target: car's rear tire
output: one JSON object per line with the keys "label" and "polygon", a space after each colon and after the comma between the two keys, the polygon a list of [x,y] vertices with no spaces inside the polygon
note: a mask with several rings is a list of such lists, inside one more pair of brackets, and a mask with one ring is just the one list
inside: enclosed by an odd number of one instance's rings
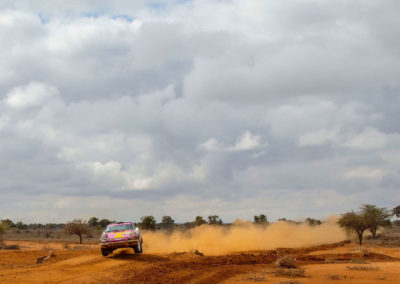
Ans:
{"label": "car's rear tire", "polygon": [[143,251],[142,245],[142,241],[140,239],[137,244],[133,246],[132,247],[135,253],[142,253]]}
{"label": "car's rear tire", "polygon": [[112,250],[105,248],[101,248],[101,252],[103,256],[108,256],[111,252],[112,254]]}

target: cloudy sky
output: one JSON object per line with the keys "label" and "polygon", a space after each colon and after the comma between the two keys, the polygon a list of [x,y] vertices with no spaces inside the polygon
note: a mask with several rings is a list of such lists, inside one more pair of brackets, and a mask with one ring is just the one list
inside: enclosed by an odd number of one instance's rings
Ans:
{"label": "cloudy sky", "polygon": [[2,0],[0,4],[0,219],[8,218],[30,222],[59,222],[94,216],[119,220],[139,220],[142,215],[153,215],[159,220],[162,215],[170,215],[178,222],[193,220],[196,215],[220,215],[224,221],[232,221],[238,217],[251,219],[253,215],[264,213],[272,220],[283,217],[298,219],[310,216],[320,218],[358,208],[360,204],[369,203],[390,208],[400,204],[400,36],[399,0],[345,1],[218,0],[190,1],[88,1]]}

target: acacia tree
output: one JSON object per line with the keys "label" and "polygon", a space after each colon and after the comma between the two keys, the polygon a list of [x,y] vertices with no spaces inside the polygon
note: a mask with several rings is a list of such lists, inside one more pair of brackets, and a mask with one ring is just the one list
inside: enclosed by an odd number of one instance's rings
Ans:
{"label": "acacia tree", "polygon": [[305,220],[305,224],[306,223],[312,226],[320,225],[323,223],[320,220],[316,219],[314,219],[309,217]]}
{"label": "acacia tree", "polygon": [[76,235],[78,236],[80,240],[79,243],[82,244],[82,236],[83,234],[87,234],[90,232],[89,227],[87,223],[81,220],[74,220],[72,221],[67,223],[65,227],[65,232],[71,235]]}
{"label": "acacia tree", "polygon": [[368,222],[369,229],[372,235],[372,238],[375,239],[376,237],[376,233],[379,227],[388,226],[390,226],[390,221],[389,217],[392,216],[386,208],[377,208],[375,205],[365,204],[361,206],[361,212],[366,220],[367,224]]}
{"label": "acacia tree", "polygon": [[162,217],[162,221],[161,223],[163,227],[164,228],[169,229],[169,230],[173,228],[174,226],[174,221],[175,223],[174,219],[173,219],[169,216],[164,216]]}
{"label": "acacia tree", "polygon": [[99,219],[96,217],[91,217],[90,219],[89,217],[88,223],[89,225],[95,227],[99,225]]}
{"label": "acacia tree", "polygon": [[142,218],[141,216],[141,221],[139,225],[141,229],[150,230],[155,230],[156,228],[156,221],[154,217],[152,216],[143,216]]}
{"label": "acacia tree", "polygon": [[261,214],[257,216],[254,216],[254,220],[253,223],[256,224],[266,224],[268,223],[267,218],[267,216],[263,214]]}
{"label": "acacia tree", "polygon": [[395,217],[400,217],[400,205],[392,209],[392,215],[397,216]]}
{"label": "acacia tree", "polygon": [[98,221],[98,225],[102,228],[108,227],[106,226],[108,225],[114,222],[115,221],[111,221],[107,219],[100,219],[102,220]]}
{"label": "acacia tree", "polygon": [[222,225],[223,223],[222,219],[217,215],[210,215],[212,216],[208,216],[208,224],[213,225]]}
{"label": "acacia tree", "polygon": [[2,236],[5,232],[7,228],[6,227],[6,226],[1,223],[0,224],[0,242],[2,240]]}
{"label": "acacia tree", "polygon": [[27,227],[28,226],[21,221],[18,221],[15,225],[16,228],[20,230],[26,229]]}
{"label": "acacia tree", "polygon": [[342,217],[338,220],[338,224],[342,227],[347,229],[355,231],[358,237],[359,243],[359,245],[362,245],[364,231],[368,229],[369,228],[369,224],[366,219],[364,215],[364,214],[359,213],[349,212],[342,215]]}
{"label": "acacia tree", "polygon": [[194,222],[195,226],[200,226],[207,223],[203,218],[202,216],[196,216],[195,220]]}
{"label": "acacia tree", "polygon": [[15,226],[14,222],[12,220],[8,219],[3,219],[5,220],[1,220],[1,224],[3,224],[7,229],[10,228],[14,228]]}

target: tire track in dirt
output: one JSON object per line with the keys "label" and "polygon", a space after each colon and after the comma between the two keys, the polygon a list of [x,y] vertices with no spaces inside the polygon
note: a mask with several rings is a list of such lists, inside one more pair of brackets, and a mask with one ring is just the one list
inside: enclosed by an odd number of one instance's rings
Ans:
{"label": "tire track in dirt", "polygon": [[[36,264],[36,257],[46,253],[41,251],[22,252],[18,251],[0,251],[0,283],[118,283],[122,282],[135,283],[215,283],[227,281],[233,277],[264,270],[271,270],[276,260],[285,255],[292,255],[296,257],[299,265],[320,264],[326,263],[326,259],[342,263],[350,262],[355,259],[362,258],[371,262],[376,261],[382,262],[399,261],[399,259],[376,253],[353,252],[349,253],[343,250],[332,253],[333,249],[345,245],[345,243],[336,244],[300,249],[288,249],[284,248],[268,251],[259,251],[236,253],[217,256],[203,256],[193,253],[151,254],[134,254],[131,249],[118,250],[109,257],[102,257],[98,249],[88,249],[80,251],[56,251],[56,256],[43,264]],[[319,250],[318,254],[311,253]]]}
{"label": "tire track in dirt", "polygon": [[79,276],[84,276],[103,271],[111,268],[120,265],[122,261],[108,261],[100,256],[96,255],[86,255],[69,258],[70,259],[42,264],[30,265],[27,267],[1,271],[1,283],[9,283],[58,283],[67,280],[75,280]]}

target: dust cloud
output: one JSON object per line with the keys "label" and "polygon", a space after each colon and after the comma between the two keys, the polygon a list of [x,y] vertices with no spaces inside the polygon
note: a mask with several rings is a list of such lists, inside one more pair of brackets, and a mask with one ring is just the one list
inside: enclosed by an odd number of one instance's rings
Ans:
{"label": "dust cloud", "polygon": [[281,221],[264,226],[255,225],[247,221],[238,220],[230,227],[204,225],[185,231],[175,231],[171,233],[159,232],[143,232],[144,246],[144,250],[149,253],[163,253],[180,252],[198,250],[207,255],[220,255],[232,252],[255,250],[266,250],[280,248],[296,248],[339,242],[348,239],[345,231],[340,228],[332,218],[317,226],[313,226],[303,223],[298,224]]}

